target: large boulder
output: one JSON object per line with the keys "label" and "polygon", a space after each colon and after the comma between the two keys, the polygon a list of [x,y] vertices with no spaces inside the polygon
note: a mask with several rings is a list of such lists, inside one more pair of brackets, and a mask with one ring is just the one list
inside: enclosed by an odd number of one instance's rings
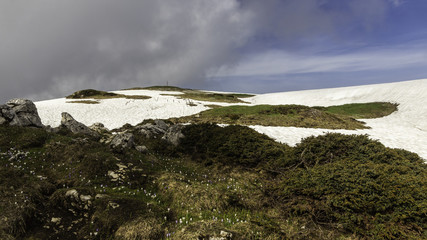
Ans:
{"label": "large boulder", "polygon": [[111,147],[116,150],[122,150],[132,148],[134,145],[134,138],[133,134],[129,133],[120,133],[116,135],[115,135],[112,140],[110,144]]}
{"label": "large boulder", "polygon": [[75,120],[69,113],[64,112],[60,115],[62,115],[61,124],[61,126],[63,126],[70,130],[72,132],[76,134],[81,134],[88,135],[96,137],[99,136],[96,132],[90,129],[90,128],[83,124]]}
{"label": "large boulder", "polygon": [[178,125],[174,125],[168,129],[162,138],[162,140],[164,140],[171,144],[175,145],[173,146],[178,146],[180,143],[181,139],[185,137],[182,132],[182,130],[184,127],[183,125],[177,124]]}
{"label": "large boulder", "polygon": [[0,105],[0,124],[7,124],[14,126],[20,126],[25,127],[29,126],[36,127],[44,127],[39,116],[37,109],[35,105],[32,101],[25,99],[20,99],[12,99],[7,102],[6,105]]}

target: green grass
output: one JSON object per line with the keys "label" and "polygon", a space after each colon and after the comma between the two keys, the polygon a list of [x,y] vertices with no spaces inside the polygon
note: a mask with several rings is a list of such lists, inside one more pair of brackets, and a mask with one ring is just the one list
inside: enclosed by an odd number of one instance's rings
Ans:
{"label": "green grass", "polygon": [[[249,128],[241,126],[221,127],[209,124],[188,125],[183,131],[185,137],[177,148],[160,141],[160,135],[150,140],[129,125],[126,130],[134,133],[137,144],[147,146],[150,154],[141,154],[132,149],[118,153],[94,139],[72,134],[63,129],[59,134],[47,133],[43,129],[0,126],[0,239],[36,239],[206,239],[219,236],[220,231],[232,232],[234,240],[249,239],[425,239],[427,235],[426,211],[427,207],[427,166],[417,155],[403,150],[385,148],[381,143],[362,136],[333,134],[305,139],[294,148],[281,144]],[[87,195],[106,194],[104,198],[92,200],[92,205],[87,209],[66,197],[65,192],[75,188],[79,193]],[[112,182],[107,175],[107,171],[118,171],[117,163],[129,166],[121,182]],[[265,108],[264,113],[275,114],[290,110]],[[52,217],[61,217],[61,227],[51,222]],[[113,209],[113,203],[119,206]]]}
{"label": "green grass", "polygon": [[389,115],[397,110],[398,104],[396,104],[385,102],[374,102],[370,103],[361,103],[347,104],[338,106],[322,107],[316,107],[316,108],[330,113],[343,115],[358,119],[362,119],[377,118],[383,117]]}
{"label": "green grass", "polygon": [[190,90],[192,89],[188,89],[172,86],[152,86],[148,87],[139,87],[127,89],[124,90],[150,90],[167,91],[178,91],[178,92]]}
{"label": "green grass", "polygon": [[184,94],[177,95],[173,95],[179,98],[185,99],[189,99],[201,101],[215,102],[236,103],[244,103],[246,102],[240,99],[241,98],[246,98],[251,97],[254,95],[244,94],[229,94],[217,93],[213,93],[198,91],[194,91],[190,92],[184,92]]}
{"label": "green grass", "polygon": [[189,99],[201,101],[215,102],[238,103],[246,103],[239,98],[247,98],[255,95],[245,94],[234,93],[228,94],[207,92],[199,90],[187,89],[178,87],[170,86],[153,86],[149,87],[137,87],[124,90],[148,90],[169,91],[182,92],[183,94],[176,95],[174,94],[165,94],[163,95],[175,96],[179,98],[185,99]]}
{"label": "green grass", "polygon": [[81,100],[79,101],[67,101],[67,103],[72,103],[87,104],[97,104],[101,103],[99,101],[87,100]]}
{"label": "green grass", "polygon": [[87,89],[85,90],[81,90],[74,93],[66,97],[68,99],[88,99],[86,98],[95,99],[112,99],[116,98],[137,99],[148,99],[152,97],[140,95],[134,96],[136,95],[129,95],[117,94],[109,92],[102,91],[91,89]]}
{"label": "green grass", "polygon": [[196,115],[172,120],[175,121],[185,123],[185,122],[200,123],[219,123],[226,124],[249,125],[278,126],[288,126],[314,128],[341,129],[362,129],[367,127],[363,123],[345,115],[339,115],[308,107],[299,105],[259,105],[255,106],[237,106],[221,107],[208,110]]}

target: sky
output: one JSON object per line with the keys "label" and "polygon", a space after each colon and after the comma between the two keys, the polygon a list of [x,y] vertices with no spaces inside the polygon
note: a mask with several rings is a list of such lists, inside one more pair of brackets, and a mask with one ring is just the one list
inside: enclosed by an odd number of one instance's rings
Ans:
{"label": "sky", "polygon": [[66,96],[78,90],[92,88],[102,90],[114,90],[139,86],[167,85],[210,90],[262,93],[361,85],[427,78],[427,0],[208,0],[30,0],[0,0],[0,104],[15,97],[39,100]]}

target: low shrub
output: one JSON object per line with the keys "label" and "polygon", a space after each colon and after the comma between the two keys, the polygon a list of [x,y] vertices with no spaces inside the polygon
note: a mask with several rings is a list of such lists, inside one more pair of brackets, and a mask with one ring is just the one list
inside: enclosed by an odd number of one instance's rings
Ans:
{"label": "low shrub", "polygon": [[200,161],[205,161],[209,159],[211,161],[229,165],[240,165],[246,167],[255,167],[262,161],[269,161],[283,156],[283,146],[265,135],[261,134],[250,128],[236,125],[223,127],[211,124],[188,125],[183,131],[184,137],[180,146],[180,151],[192,155],[193,159]]}
{"label": "low shrub", "polygon": [[293,162],[287,162],[293,167],[283,175],[272,186],[285,214],[289,216],[305,216],[317,223],[338,227],[361,236],[372,239],[419,239],[427,228],[427,167],[420,158],[405,151],[386,148],[376,141],[370,140],[365,136],[347,136],[339,134],[329,134],[324,136],[307,138],[300,144],[295,149]]}
{"label": "low shrub", "polygon": [[40,128],[11,126],[0,125],[0,147],[5,149],[14,148],[21,149],[42,147],[50,137],[49,133],[44,130]]}

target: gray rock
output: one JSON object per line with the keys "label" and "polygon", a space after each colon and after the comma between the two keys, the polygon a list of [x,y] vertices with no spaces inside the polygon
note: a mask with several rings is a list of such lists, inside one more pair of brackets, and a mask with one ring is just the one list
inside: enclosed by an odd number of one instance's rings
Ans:
{"label": "gray rock", "polygon": [[10,107],[6,105],[0,105],[0,117],[2,117],[9,121],[13,119],[14,115],[11,111]]}
{"label": "gray rock", "polygon": [[167,131],[167,130],[169,126],[162,120],[157,119],[155,120],[154,121],[155,125],[159,128],[165,131]]}
{"label": "gray rock", "polygon": [[0,125],[8,123],[7,122],[7,120],[1,116],[0,117]]}
{"label": "gray rock", "polygon": [[161,127],[157,125],[149,124],[144,124],[146,125],[138,126],[135,128],[143,135],[147,138],[151,138],[157,135],[160,135],[165,133],[167,128],[167,124],[166,126],[166,129],[164,129],[164,125],[161,124],[162,127]]}
{"label": "gray rock", "polygon": [[110,146],[114,149],[122,150],[125,149],[132,148],[134,145],[134,138],[133,134],[129,133],[121,133],[114,136],[110,144]]}
{"label": "gray rock", "polygon": [[64,112],[60,115],[62,115],[61,124],[63,126],[70,130],[72,132],[76,134],[80,133],[81,134],[95,136],[95,137],[99,135],[83,124],[77,121],[69,114],[65,112]]}
{"label": "gray rock", "polygon": [[145,146],[136,146],[135,148],[138,152],[143,153],[147,153],[148,152],[148,148]]}
{"label": "gray rock", "polygon": [[65,195],[67,197],[69,197],[75,199],[75,200],[79,200],[79,195],[77,191],[78,190],[72,189],[70,190],[68,190]]}
{"label": "gray rock", "polygon": [[10,120],[9,124],[13,126],[20,126],[24,127],[28,126],[39,127],[44,127],[39,116],[35,105],[32,101],[25,99],[10,99],[6,104],[6,106],[3,105],[1,111],[4,118]]}
{"label": "gray rock", "polygon": [[44,129],[48,132],[53,133],[57,133],[61,130],[60,129],[59,127],[53,128],[49,125],[45,126]]}
{"label": "gray rock", "polygon": [[164,140],[174,145],[174,146],[178,146],[181,140],[181,139],[185,137],[182,133],[182,129],[185,127],[182,125],[176,124],[178,125],[174,125],[168,129],[168,130],[164,135],[162,138]]}
{"label": "gray rock", "polygon": [[104,124],[100,123],[95,123],[89,127],[92,130],[99,133],[104,133],[109,131],[107,130],[109,129],[105,128]]}

